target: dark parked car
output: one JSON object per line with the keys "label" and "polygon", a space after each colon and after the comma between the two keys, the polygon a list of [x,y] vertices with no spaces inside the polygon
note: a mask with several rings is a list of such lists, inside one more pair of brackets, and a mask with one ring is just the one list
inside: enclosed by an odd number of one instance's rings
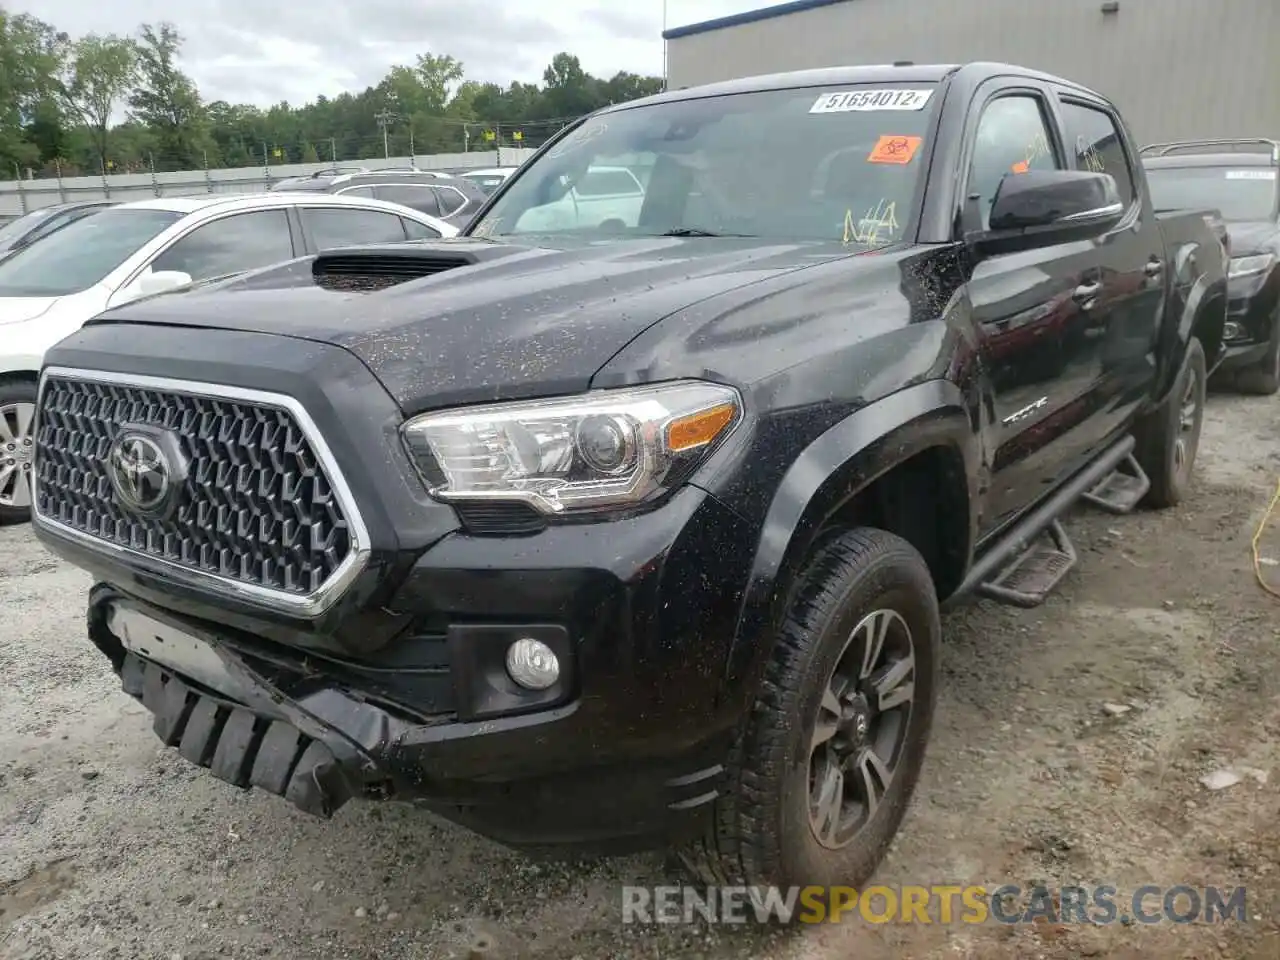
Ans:
{"label": "dark parked car", "polygon": [[[976,593],[1023,607],[1040,603],[1078,559],[1060,519],[1081,498],[1117,513],[1178,503],[1187,491],[1200,440],[1206,375],[1222,350],[1227,256],[1201,211],[1155,216],[1136,149],[1112,103],[1066,80],[1003,64],[834,68],[734,81],[611,106],[562,132],[497,192],[483,217],[456,240],[344,248],[188,293],[113,308],[52,349],[42,372],[37,415],[34,528],[48,547],[93,574],[88,635],[152,715],[158,738],[226,782],[265,789],[323,816],[354,797],[411,799],[513,846],[680,844],[687,862],[712,882],[860,884],[896,834],[924,762],[944,653],[939,604]],[[650,165],[643,201],[615,223],[522,232],[524,214],[559,200],[594,167],[614,167],[636,155]],[[1047,336],[1067,355],[1031,375]]]}
{"label": "dark parked car", "polygon": [[1251,139],[1187,141],[1152,145],[1143,149],[1145,167],[1157,210],[1213,206],[1221,211],[1230,241],[1229,300],[1225,340],[1228,349],[1217,379],[1230,381],[1241,391],[1268,396],[1280,390],[1280,142],[1264,138]]}
{"label": "dark parked car", "polygon": [[116,201],[104,200],[85,200],[51,205],[34,210],[0,227],[0,259],[68,224],[113,205]]}
{"label": "dark parked car", "polygon": [[274,186],[276,190],[306,190],[369,197],[400,204],[438,218],[456,227],[465,226],[488,198],[477,186],[462,178],[429,171],[402,170],[393,172],[383,171],[318,177],[280,182]]}

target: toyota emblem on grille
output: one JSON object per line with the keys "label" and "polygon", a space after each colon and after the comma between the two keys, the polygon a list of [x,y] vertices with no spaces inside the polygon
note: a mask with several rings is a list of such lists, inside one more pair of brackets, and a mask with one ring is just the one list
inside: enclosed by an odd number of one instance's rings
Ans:
{"label": "toyota emblem on grille", "polygon": [[160,437],[140,430],[125,428],[120,431],[110,449],[108,457],[108,469],[112,487],[121,505],[131,512],[153,516],[168,512],[178,480],[174,466]]}

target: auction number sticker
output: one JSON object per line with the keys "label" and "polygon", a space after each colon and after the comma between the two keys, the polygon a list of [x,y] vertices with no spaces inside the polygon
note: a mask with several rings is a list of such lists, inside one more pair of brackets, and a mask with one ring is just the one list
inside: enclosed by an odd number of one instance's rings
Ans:
{"label": "auction number sticker", "polygon": [[1277,171],[1273,169],[1262,169],[1258,170],[1232,170],[1226,172],[1225,178],[1229,180],[1258,180],[1273,181],[1277,179]]}
{"label": "auction number sticker", "polygon": [[846,112],[892,111],[920,111],[927,104],[933,91],[918,89],[876,89],[825,94],[819,97],[810,109],[811,114]]}

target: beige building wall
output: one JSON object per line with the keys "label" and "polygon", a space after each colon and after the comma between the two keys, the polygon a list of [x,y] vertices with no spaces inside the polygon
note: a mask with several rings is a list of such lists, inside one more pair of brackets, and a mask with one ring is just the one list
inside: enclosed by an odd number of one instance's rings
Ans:
{"label": "beige building wall", "polygon": [[677,88],[744,76],[817,67],[911,61],[924,64],[988,60],[1013,63],[1057,74],[1095,89],[1118,103],[1140,143],[1205,137],[1280,136],[1280,0],[1119,0],[1116,12],[1103,12],[1104,0],[845,0],[766,19],[668,39],[668,87]]}

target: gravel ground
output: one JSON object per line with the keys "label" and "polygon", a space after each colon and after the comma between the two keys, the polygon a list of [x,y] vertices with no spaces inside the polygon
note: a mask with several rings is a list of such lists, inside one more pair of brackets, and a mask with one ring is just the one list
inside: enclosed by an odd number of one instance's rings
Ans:
{"label": "gravel ground", "polygon": [[[810,959],[841,958],[1280,957],[1280,828],[1276,817],[1280,764],[1280,603],[1255,583],[1248,543],[1280,475],[1280,400],[1212,397],[1194,495],[1181,509],[1119,518],[1081,509],[1067,523],[1083,560],[1059,594],[1038,610],[1017,611],[980,603],[950,615],[942,702],[920,792],[878,880],[890,884],[1075,882],[1133,889],[1142,884],[1248,886],[1248,923],[1220,925],[1001,926],[841,924],[774,932],[732,927],[623,927],[620,921],[622,883],[661,884],[674,875],[661,855],[571,865],[536,864],[409,808],[351,803],[330,823],[308,818],[273,798],[227,787],[157,746],[142,708],[127,697],[83,636],[82,603],[88,579],[44,553],[25,527],[0,528],[0,956],[17,960],[174,957],[399,958],[465,957],[476,937],[489,937],[492,957],[646,957]],[[1254,770],[1231,788],[1209,792],[1198,778],[1232,764]],[[1265,547],[1280,558],[1280,530]]]}

